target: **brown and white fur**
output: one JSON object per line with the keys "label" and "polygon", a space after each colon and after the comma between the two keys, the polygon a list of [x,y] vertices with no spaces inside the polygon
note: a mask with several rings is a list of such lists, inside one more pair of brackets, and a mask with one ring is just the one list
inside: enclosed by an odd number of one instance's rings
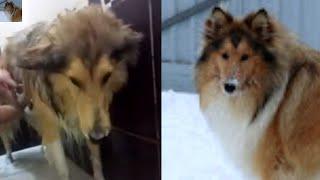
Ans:
{"label": "brown and white fur", "polygon": [[317,62],[320,58],[319,53],[301,44],[263,9],[248,15],[242,19],[237,19],[220,8],[214,8],[210,16],[206,21],[201,56],[196,66],[195,80],[200,99],[201,110],[208,121],[213,131],[220,139],[227,154],[242,171],[246,179],[284,180],[320,179],[320,114],[318,108],[320,104],[320,66]]}
{"label": "brown and white fur", "polygon": [[5,11],[8,15],[12,23],[13,22],[21,22],[22,20],[22,9],[14,4],[13,2],[6,2],[4,6],[4,9]]}
{"label": "brown and white fur", "polygon": [[104,179],[102,171],[98,141],[108,135],[112,128],[109,113],[109,108],[113,95],[127,82],[127,66],[135,64],[135,60],[141,35],[130,28],[108,11],[104,12],[99,6],[90,6],[78,11],[71,11],[59,16],[53,23],[38,23],[29,28],[18,33],[13,37],[9,38],[5,53],[6,60],[10,67],[17,72],[15,76],[22,80],[25,89],[24,94],[31,103],[25,110],[31,125],[38,131],[42,138],[42,143],[46,148],[46,158],[56,167],[61,179],[70,179],[63,148],[61,144],[60,129],[81,143],[82,141],[86,142],[91,152],[91,160],[95,179],[100,180]]}

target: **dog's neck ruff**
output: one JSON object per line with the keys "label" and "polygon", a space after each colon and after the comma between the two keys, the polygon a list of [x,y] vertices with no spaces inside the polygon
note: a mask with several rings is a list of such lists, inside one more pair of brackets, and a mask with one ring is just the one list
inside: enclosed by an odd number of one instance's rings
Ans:
{"label": "dog's neck ruff", "polygon": [[[234,162],[237,167],[242,169],[242,172],[251,179],[256,176],[252,168],[253,156],[257,146],[266,129],[272,121],[284,95],[288,81],[288,75],[286,74],[283,82],[277,90],[276,88],[266,100],[262,108],[252,107],[247,108],[246,105],[245,98],[240,100],[244,103],[236,104],[232,101],[233,97],[225,95],[221,92],[216,95],[211,101],[206,108],[202,109],[203,113],[205,116],[213,133],[217,135],[221,143],[229,158]],[[259,109],[256,115],[254,115],[256,112]]]}
{"label": "dog's neck ruff", "polygon": [[18,8],[14,7],[14,9],[12,13],[11,12],[11,16],[12,18],[15,14]]}
{"label": "dog's neck ruff", "polygon": [[7,15],[9,15],[12,22],[14,16],[15,16],[16,13],[18,9],[19,8],[15,7],[14,6],[13,11],[9,12],[10,11],[6,11],[7,13]]}

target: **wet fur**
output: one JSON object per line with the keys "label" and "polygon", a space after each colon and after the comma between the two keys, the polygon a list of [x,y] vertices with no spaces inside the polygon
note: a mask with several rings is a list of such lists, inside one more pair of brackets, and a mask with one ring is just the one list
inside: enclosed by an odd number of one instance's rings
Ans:
{"label": "wet fur", "polygon": [[127,69],[129,65],[134,65],[141,35],[125,25],[110,12],[104,12],[99,6],[90,6],[78,11],[70,11],[58,16],[56,20],[51,23],[38,23],[8,39],[5,56],[10,69],[15,72],[16,78],[24,83],[24,92],[31,105],[25,110],[30,123],[39,133],[42,137],[42,143],[48,148],[46,155],[49,161],[56,166],[61,179],[70,179],[60,140],[60,129],[79,143],[87,143],[90,150],[95,179],[104,179],[101,166],[99,146],[90,140],[91,134],[105,136],[112,129],[109,114],[109,106],[112,101],[113,94],[120,90],[125,84],[127,80]]}
{"label": "wet fur", "polygon": [[[318,110],[320,90],[320,68],[319,64],[320,54],[316,51],[300,43],[263,9],[253,13],[240,20],[236,19],[226,12],[219,8],[215,8],[205,24],[205,28],[201,55],[197,64],[195,77],[197,89],[200,96],[200,105],[213,130],[220,138],[222,144],[229,156],[242,171],[246,179],[262,179],[266,180],[285,179],[319,179],[320,161],[320,145],[318,141],[320,134],[320,115]],[[241,89],[236,95],[226,95],[223,91],[221,85],[226,77],[231,75],[230,69],[236,67],[237,72],[233,75],[240,79]],[[252,58],[245,62],[238,61],[244,53],[251,53]],[[222,59],[222,53],[228,50],[232,52],[228,62]],[[235,36],[240,33],[241,38]],[[240,48],[241,44],[244,48]]]}

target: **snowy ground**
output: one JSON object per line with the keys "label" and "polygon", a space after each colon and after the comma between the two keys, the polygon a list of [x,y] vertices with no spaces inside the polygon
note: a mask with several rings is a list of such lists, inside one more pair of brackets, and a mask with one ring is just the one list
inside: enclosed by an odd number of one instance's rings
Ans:
{"label": "snowy ground", "polygon": [[219,143],[212,133],[210,132],[208,127],[200,112],[198,101],[198,96],[194,94],[167,91],[162,93],[162,179],[165,180],[241,180],[240,174],[232,165],[223,153]]}
{"label": "snowy ground", "polygon": [[4,11],[0,11],[0,22],[9,22],[10,20]]}

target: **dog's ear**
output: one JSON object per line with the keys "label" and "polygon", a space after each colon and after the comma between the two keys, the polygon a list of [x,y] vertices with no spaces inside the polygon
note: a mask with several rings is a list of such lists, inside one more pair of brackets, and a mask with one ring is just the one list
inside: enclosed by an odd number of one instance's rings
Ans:
{"label": "dog's ear", "polygon": [[255,13],[248,15],[244,20],[245,23],[251,31],[256,34],[257,38],[258,38],[264,41],[269,41],[271,40],[274,33],[274,28],[269,15],[268,16],[268,12],[264,9],[260,9]]}
{"label": "dog's ear", "polygon": [[133,31],[130,29],[128,34],[124,37],[124,40],[121,46],[113,50],[110,55],[112,59],[118,62],[121,61],[125,61],[130,64],[133,65],[137,64],[136,63],[136,58],[138,51],[139,43],[142,41],[143,35],[140,33]]}
{"label": "dog's ear", "polygon": [[215,7],[212,11],[210,17],[206,20],[205,25],[205,33],[206,37],[211,38],[209,37],[219,36],[227,26],[233,22],[233,17],[227,12],[226,12],[219,7]]}
{"label": "dog's ear", "polygon": [[36,70],[43,70],[48,71],[50,72],[59,70],[65,66],[66,64],[66,56],[64,52],[59,48],[50,43],[42,43],[33,47],[27,48],[24,50],[22,50],[17,59],[17,66],[25,69]]}
{"label": "dog's ear", "polygon": [[12,8],[14,6],[13,2],[6,2],[5,5],[5,7],[11,6]]}

